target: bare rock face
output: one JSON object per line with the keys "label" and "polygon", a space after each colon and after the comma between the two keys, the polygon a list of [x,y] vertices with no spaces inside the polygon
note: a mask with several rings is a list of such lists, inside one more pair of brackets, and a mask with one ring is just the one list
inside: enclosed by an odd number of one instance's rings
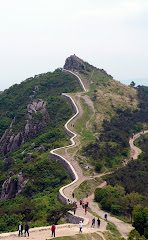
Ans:
{"label": "bare rock face", "polygon": [[[37,134],[39,130],[45,127],[47,123],[50,119],[48,111],[46,107],[47,103],[48,102],[41,100],[43,99],[39,99],[36,101],[34,101],[30,104],[28,104],[27,109],[27,118],[25,127],[20,132],[16,133],[13,132],[13,127],[15,124],[15,117],[13,120],[10,125],[9,129],[7,129],[0,140],[0,153],[5,154],[8,152],[14,151],[14,150],[25,143],[27,138],[29,138],[33,139]],[[41,118],[39,119],[34,117],[39,114],[41,115]],[[35,90],[38,91],[38,88]]]}
{"label": "bare rock face", "polygon": [[32,95],[29,96],[30,100],[34,100],[32,99],[36,96],[34,95],[39,91],[39,87],[37,86],[36,85]]}
{"label": "bare rock face", "polygon": [[[79,58],[74,54],[75,55],[72,55],[66,59],[64,67],[64,69],[69,70],[79,70],[77,71],[86,70],[87,72],[88,68],[86,64],[83,60]],[[107,76],[111,78],[113,77],[107,73],[104,69],[101,69],[94,67],[91,65],[91,67],[95,68],[97,70]]]}
{"label": "bare rock face", "polygon": [[84,62],[84,61],[79,58],[74,54],[75,55],[72,55],[66,59],[64,67],[64,69],[69,70],[87,70],[87,68]]}
{"label": "bare rock face", "polygon": [[21,171],[18,175],[14,175],[14,173],[12,172],[10,172],[7,180],[3,183],[2,187],[2,191],[0,200],[2,201],[3,200],[9,199],[17,196],[21,193],[24,188],[24,187],[28,181],[29,180],[23,180],[23,176]]}

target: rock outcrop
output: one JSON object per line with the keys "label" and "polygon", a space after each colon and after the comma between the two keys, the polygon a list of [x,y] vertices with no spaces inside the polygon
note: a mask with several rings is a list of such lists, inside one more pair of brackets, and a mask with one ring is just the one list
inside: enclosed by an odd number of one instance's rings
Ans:
{"label": "rock outcrop", "polygon": [[[33,139],[37,134],[39,130],[45,127],[47,123],[50,119],[48,111],[46,107],[47,103],[48,102],[41,100],[43,99],[39,99],[36,101],[34,101],[30,104],[28,104],[27,109],[27,116],[26,123],[23,129],[17,133],[14,133],[13,128],[13,127],[16,123],[16,119],[14,118],[10,125],[9,129],[7,129],[0,140],[0,153],[5,154],[14,150],[25,143],[27,138],[29,138]],[[39,114],[41,116],[38,118]]]}
{"label": "rock outcrop", "polygon": [[75,55],[72,55],[66,59],[64,67],[64,69],[69,70],[87,70],[86,63],[85,65],[84,61],[79,58],[74,54]]}
{"label": "rock outcrop", "polygon": [[0,200],[2,201],[3,200],[9,199],[17,196],[21,193],[24,188],[25,185],[27,184],[28,180],[24,180],[23,177],[22,172],[21,172],[17,175],[16,175],[12,172],[10,172],[7,180],[3,183],[2,187],[2,191]]}
{"label": "rock outcrop", "polygon": [[93,68],[97,70],[107,76],[111,78],[113,77],[107,73],[104,69],[97,68],[89,64],[88,64],[74,54],[75,55],[72,55],[66,59],[64,67],[64,69],[69,70],[75,71],[74,70],[80,71],[85,70],[87,71],[88,69],[88,65]]}

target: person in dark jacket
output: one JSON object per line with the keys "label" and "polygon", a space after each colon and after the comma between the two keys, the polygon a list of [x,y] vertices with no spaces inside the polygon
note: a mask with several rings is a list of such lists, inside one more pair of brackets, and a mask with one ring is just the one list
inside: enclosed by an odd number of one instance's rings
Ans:
{"label": "person in dark jacket", "polygon": [[100,227],[100,221],[99,216],[97,220],[98,223],[98,227]]}
{"label": "person in dark jacket", "polygon": [[28,235],[29,238],[29,226],[27,222],[25,225],[25,238],[26,236],[26,232]]}
{"label": "person in dark jacket", "polygon": [[18,227],[19,235],[20,236],[24,235],[23,234],[23,226],[21,221]]}

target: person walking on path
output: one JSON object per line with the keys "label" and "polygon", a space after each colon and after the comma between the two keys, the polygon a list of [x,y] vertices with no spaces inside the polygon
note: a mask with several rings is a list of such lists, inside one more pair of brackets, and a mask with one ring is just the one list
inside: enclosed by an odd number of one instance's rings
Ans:
{"label": "person walking on path", "polygon": [[107,222],[107,214],[105,214],[104,217]]}
{"label": "person walking on path", "polygon": [[95,216],[92,220],[92,226],[90,226],[94,228],[95,226]]}
{"label": "person walking on path", "polygon": [[87,209],[86,207],[85,209],[85,215],[86,215],[88,210]]}
{"label": "person walking on path", "polygon": [[54,236],[55,238],[55,234],[56,226],[53,224],[51,228],[52,234],[52,238]]}
{"label": "person walking on path", "polygon": [[26,232],[28,235],[29,238],[29,226],[27,222],[25,225],[25,238],[26,236]]}
{"label": "person walking on path", "polygon": [[74,193],[73,191],[72,196],[74,199]]}
{"label": "person walking on path", "polygon": [[83,224],[81,220],[79,223],[79,233],[82,233],[82,230]]}
{"label": "person walking on path", "polygon": [[74,209],[74,215],[75,215],[77,207],[77,204],[75,202]]}
{"label": "person walking on path", "polygon": [[23,226],[21,221],[18,227],[19,233],[19,237],[21,235],[22,237],[23,233]]}
{"label": "person walking on path", "polygon": [[100,221],[99,216],[97,220],[98,224],[98,229],[100,226]]}

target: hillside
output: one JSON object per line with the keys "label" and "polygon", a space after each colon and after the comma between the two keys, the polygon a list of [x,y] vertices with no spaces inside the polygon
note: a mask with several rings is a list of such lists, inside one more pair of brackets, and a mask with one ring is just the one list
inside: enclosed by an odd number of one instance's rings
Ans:
{"label": "hillside", "polygon": [[[137,89],[124,85],[119,82],[114,80],[111,75],[105,72],[105,70],[94,67],[78,58],[75,55],[68,58],[66,64],[65,62],[66,69],[72,70],[82,79],[87,91],[86,93],[82,94],[79,100],[80,101],[85,113],[77,122],[74,129],[80,134],[81,150],[77,152],[77,156],[82,166],[86,166],[89,164],[96,166],[98,162],[101,163],[102,171],[105,167],[110,168],[119,166],[125,158],[129,157],[129,149],[128,140],[132,133],[140,130],[142,126],[136,124],[142,120],[136,117],[137,112],[142,116],[138,110],[140,98]],[[73,100],[77,101],[76,96]]]}
{"label": "hillside", "polygon": [[[1,218],[0,225],[0,231],[12,229],[16,226],[18,219],[32,221],[36,226],[41,225],[48,224],[46,219],[48,214],[50,214],[49,207],[55,203],[57,208],[61,206],[56,199],[59,187],[69,181],[71,181],[66,171],[57,163],[50,160],[49,155],[50,150],[57,147],[62,146],[68,142],[68,136],[64,133],[63,124],[69,119],[72,114],[71,105],[65,100],[61,98],[61,93],[79,91],[79,86],[75,78],[63,72],[58,68],[55,72],[38,75],[33,78],[27,79],[20,84],[11,87],[0,95],[0,111],[1,115],[0,122],[0,129],[1,133],[0,148],[1,155],[0,160],[0,190],[1,194],[0,213]],[[12,216],[14,220],[13,226],[11,226]],[[9,218],[7,222],[3,219]]]}
{"label": "hillside", "polygon": [[[0,96],[0,111],[1,115],[0,124],[1,138],[0,143],[0,150],[1,156],[0,160],[1,172],[0,182],[1,190],[0,217],[0,231],[13,230],[19,221],[29,221],[31,226],[47,225],[57,221],[58,217],[55,213],[67,211],[57,200],[58,191],[61,186],[70,182],[70,178],[68,174],[58,162],[49,159],[49,153],[52,149],[69,144],[69,137],[64,133],[63,126],[72,115],[72,109],[70,103],[61,97],[61,93],[66,92],[76,103],[79,109],[79,115],[68,124],[69,129],[79,134],[75,139],[76,145],[72,148],[63,148],[56,151],[68,160],[78,172],[80,178],[77,183],[77,187],[83,180],[83,174],[90,177],[98,172],[108,172],[113,169],[120,166],[125,159],[130,158],[130,151],[128,141],[133,132],[137,132],[147,128],[148,121],[147,116],[147,88],[143,87],[134,88],[126,86],[115,80],[105,70],[94,67],[88,63],[73,55],[66,59],[64,68],[73,72],[80,76],[87,91],[82,93],[78,83],[72,74],[64,72],[59,69],[52,73],[41,74],[26,80],[19,85],[15,85],[3,92]],[[11,224],[13,218],[13,226]]]}

